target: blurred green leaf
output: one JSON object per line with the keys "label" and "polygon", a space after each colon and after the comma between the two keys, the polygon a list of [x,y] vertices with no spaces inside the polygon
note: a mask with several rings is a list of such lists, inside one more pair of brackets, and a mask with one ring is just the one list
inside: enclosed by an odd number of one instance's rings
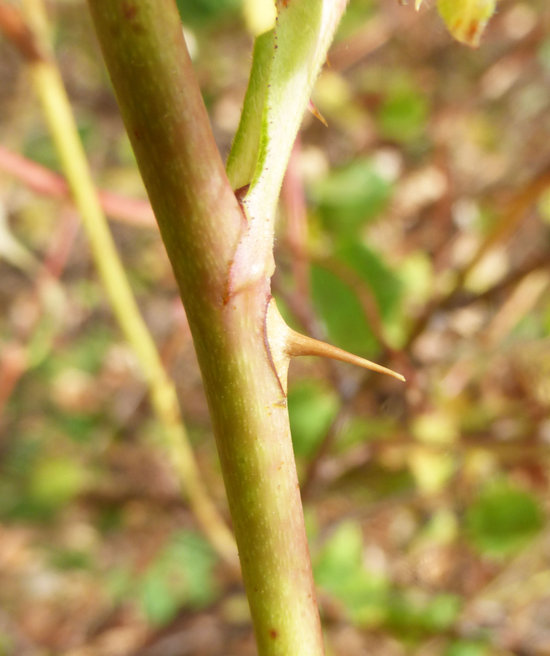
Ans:
{"label": "blurred green leaf", "polygon": [[76,460],[68,457],[48,457],[38,461],[31,475],[29,483],[29,494],[36,504],[43,507],[53,509],[67,504],[84,488],[87,476],[83,465]]}
{"label": "blurred green leaf", "polygon": [[337,276],[324,268],[314,265],[311,270],[312,298],[316,310],[326,327],[329,339],[333,344],[358,355],[368,357],[373,355],[377,349],[377,342],[371,330],[367,324],[361,305],[354,292]]}
{"label": "blurred green leaf", "polygon": [[13,641],[11,637],[4,633],[2,629],[0,629],[0,656],[10,656],[15,653],[14,650],[14,646]]}
{"label": "blurred green leaf", "polygon": [[394,466],[389,467],[373,462],[366,467],[362,465],[348,471],[330,486],[337,494],[345,494],[347,498],[363,506],[378,501],[382,501],[389,496],[390,497],[415,493],[415,482],[408,468],[398,468]]}
{"label": "blurred green leaf", "polygon": [[382,103],[377,113],[377,121],[381,133],[385,138],[404,143],[409,142],[421,136],[425,128],[428,117],[429,107],[425,96],[418,90],[412,87],[399,84],[389,91]]}
{"label": "blurred green leaf", "polygon": [[541,63],[547,71],[550,71],[550,37],[543,40],[539,47],[538,54],[538,58]]}
{"label": "blurred green leaf", "polygon": [[217,558],[209,543],[200,534],[189,531],[185,531],[177,535],[171,547],[171,556],[178,566],[183,562],[187,586],[187,597],[190,604],[194,606],[203,606],[213,599],[217,591],[216,582],[214,578],[214,568]]}
{"label": "blurred green leaf", "polygon": [[[42,456],[41,445],[39,450],[27,461],[20,461],[21,473],[18,477],[2,480],[2,498],[0,502],[0,512],[6,518],[12,520],[24,519],[31,521],[38,521],[51,520],[52,516],[73,500],[87,485],[88,477],[84,466],[74,458],[57,456]],[[8,470],[9,474],[14,474],[13,470]]]}
{"label": "blurred green leaf", "polygon": [[57,549],[51,554],[50,561],[54,567],[60,570],[87,570],[92,568],[94,562],[92,554],[85,551],[74,549]]}
{"label": "blurred green leaf", "polygon": [[542,327],[543,333],[545,338],[550,337],[550,303],[549,301],[543,309],[541,319],[542,323]]}
{"label": "blurred green leaf", "polygon": [[340,585],[340,577],[342,573],[346,575],[355,574],[360,567],[363,544],[362,531],[357,522],[348,521],[340,524],[325,543],[317,561],[315,569],[316,579],[319,584],[334,589]]}
{"label": "blurred green leaf", "polygon": [[520,548],[541,529],[543,522],[543,514],[536,498],[529,493],[502,483],[498,483],[487,488],[469,508],[466,514],[466,529],[470,539],[481,552],[493,556],[505,556],[511,554]]}
{"label": "blurred green leaf", "polygon": [[[48,132],[42,131],[36,131],[28,135],[23,147],[23,152],[24,156],[48,168],[58,171],[60,170],[59,159]],[[96,122],[90,117],[89,119],[80,117],[78,121],[78,133],[82,141],[85,148],[87,148],[96,135]]]}
{"label": "blurred green leaf", "polygon": [[438,0],[437,6],[440,14],[454,38],[461,42],[476,48],[479,44],[481,36],[489,20],[496,9],[497,0]]}
{"label": "blurred green leaf", "polygon": [[335,449],[336,453],[343,453],[348,449],[360,444],[374,440],[390,439],[398,428],[396,417],[383,414],[379,416],[372,416],[367,418],[361,417],[350,417],[339,433]]}
{"label": "blurred green leaf", "polygon": [[97,428],[98,424],[101,424],[103,419],[101,415],[95,414],[86,414],[82,412],[66,412],[68,413],[55,412],[55,421],[60,430],[60,432],[76,442],[87,443],[91,441]]}
{"label": "blurred green leaf", "polygon": [[301,381],[300,383],[292,385],[288,395],[288,404],[294,449],[296,456],[309,456],[326,433],[338,409],[338,402],[336,394],[325,386],[314,381]]}
{"label": "blurred green leaf", "polygon": [[434,595],[428,604],[422,615],[422,622],[424,627],[428,630],[438,633],[447,630],[454,624],[458,617],[462,604],[461,598],[453,594],[444,593]]}
{"label": "blurred green leaf", "polygon": [[386,264],[380,255],[356,240],[344,240],[336,250],[336,256],[347,264],[359,275],[376,299],[379,311],[383,319],[388,317],[398,309],[402,295],[402,285],[398,277]]}
{"label": "blurred green leaf", "polygon": [[456,621],[460,610],[461,602],[459,596],[448,594],[441,594],[428,597],[420,594],[414,589],[401,592],[395,592],[389,598],[387,626],[402,637],[419,638],[428,633],[438,633],[447,629]]}
{"label": "blurred green leaf", "polygon": [[[369,357],[377,352],[378,342],[368,324],[364,310],[354,290],[344,279],[335,273],[315,264],[311,269],[312,299],[317,312],[325,323],[330,340],[336,345],[356,354]],[[356,241],[345,239],[336,250],[337,258],[344,263],[343,277],[348,270],[352,277],[357,276],[356,284],[365,283],[364,293],[372,295],[382,318],[389,321],[396,319],[395,315],[399,311],[402,292],[402,286],[398,278],[376,253]]]}
{"label": "blurred green leaf", "polygon": [[185,0],[177,0],[177,6],[182,22],[188,24],[193,25],[210,23],[225,17],[229,14],[236,14],[240,9],[242,3],[241,0],[194,0],[192,3]]}
{"label": "blurred green leaf", "polygon": [[444,656],[489,656],[490,652],[487,645],[478,641],[459,640],[449,645],[445,652]]}
{"label": "blurred green leaf", "polygon": [[428,548],[432,547],[437,544],[450,544],[456,540],[459,529],[456,513],[447,508],[441,508],[433,513],[428,521],[421,530],[415,541],[416,546],[424,545]]}
{"label": "blurred green leaf", "polygon": [[373,432],[372,427],[370,422],[362,417],[351,417],[342,428],[339,433],[337,443],[335,447],[339,453],[343,453],[348,449],[358,444],[363,443],[376,436],[376,432]]}
{"label": "blurred green leaf", "polygon": [[113,602],[118,604],[122,602],[134,592],[135,582],[135,578],[128,563],[127,564],[111,567],[106,574],[106,589]]}
{"label": "blurred green leaf", "polygon": [[138,587],[138,597],[148,619],[152,624],[161,625],[171,620],[184,604],[196,607],[201,607],[211,602],[218,592],[213,570],[217,558],[209,545],[199,534],[186,530],[175,535],[157,556],[140,581]]}
{"label": "blurred green leaf", "polygon": [[44,449],[43,439],[35,434],[31,435],[23,431],[17,439],[6,445],[4,458],[0,462],[0,516],[4,520],[12,520],[22,518],[29,519],[41,514],[30,501],[25,487],[28,483],[30,473],[42,456]]}
{"label": "blurred green leaf", "polygon": [[101,508],[97,516],[96,528],[102,533],[107,534],[122,529],[124,525],[124,513],[121,507],[113,505],[108,505],[108,506]]}
{"label": "blurred green leaf", "polygon": [[391,196],[394,185],[378,173],[371,159],[359,159],[346,166],[330,173],[327,178],[317,181],[310,187],[309,192],[312,199],[319,207],[320,213],[327,228],[333,231],[338,235],[356,235],[359,228],[365,223],[379,216],[386,207]]}
{"label": "blurred green leaf", "polygon": [[357,522],[348,521],[341,523],[325,544],[314,565],[314,574],[316,583],[330,593],[343,604],[351,619],[360,624],[370,625],[380,623],[385,616],[388,584],[385,577],[366,570],[363,565],[363,540],[361,528]]}
{"label": "blurred green leaf", "polygon": [[416,251],[409,255],[400,262],[399,269],[395,273],[398,277],[402,286],[403,294],[404,299],[412,299],[415,304],[427,303],[433,290],[434,275],[433,268],[433,264],[428,253]]}
{"label": "blurred green leaf", "polygon": [[98,324],[94,326],[90,326],[89,331],[79,336],[78,340],[66,344],[63,349],[57,350],[54,357],[50,357],[42,363],[39,373],[48,379],[67,368],[79,370],[92,374],[99,373],[109,347],[115,340],[110,328],[104,325]]}
{"label": "blurred green leaf", "polygon": [[357,26],[366,23],[369,18],[375,15],[377,7],[373,0],[353,0],[355,2],[349,3],[338,30],[338,37],[342,38],[357,31]]}
{"label": "blurred green leaf", "polygon": [[457,441],[459,437],[459,432],[457,424],[458,420],[451,412],[442,408],[440,409],[433,409],[419,414],[411,421],[411,433],[415,439],[426,444],[438,445],[442,446],[451,444]]}
{"label": "blurred green leaf", "polygon": [[175,616],[182,601],[176,587],[176,582],[163,575],[155,569],[150,569],[147,576],[142,579],[139,591],[141,605],[149,622],[154,625],[162,625],[167,623]]}
{"label": "blurred green leaf", "polygon": [[44,439],[36,433],[24,432],[18,435],[18,439],[12,441],[2,460],[2,473],[15,476],[21,479],[28,473],[40,457],[44,450]]}
{"label": "blurred green leaf", "polygon": [[436,495],[442,492],[449,483],[451,477],[456,469],[457,464],[455,459],[450,452],[441,450],[426,446],[416,446],[411,450],[407,460],[410,470],[414,477],[418,489],[425,495]]}

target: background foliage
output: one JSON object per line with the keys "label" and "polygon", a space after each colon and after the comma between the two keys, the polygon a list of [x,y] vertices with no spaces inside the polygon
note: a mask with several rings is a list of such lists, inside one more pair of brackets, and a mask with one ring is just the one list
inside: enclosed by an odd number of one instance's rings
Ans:
{"label": "background foliage", "polygon": [[[418,13],[388,1],[352,0],[313,99],[329,126],[308,115],[283,188],[276,251],[275,292],[288,320],[303,330],[404,372],[408,385],[336,364],[305,359],[292,364],[289,405],[328,654],[415,655],[550,654],[548,471],[550,432],[550,190],[550,12],[544,0],[503,1],[478,51],[454,44],[430,7]],[[218,562],[179,495],[177,480],[158,445],[158,432],[133,355],[120,338],[96,277],[71,203],[34,191],[8,171],[2,151],[0,189],[0,654],[142,655],[255,653],[241,583]],[[183,411],[209,490],[224,509],[223,487],[192,345],[170,268],[155,227],[113,220],[112,228],[142,310],[178,386]],[[82,1],[51,2],[57,54],[99,187],[131,197],[145,197]],[[236,127],[247,78],[252,39],[239,1],[179,3],[219,146],[226,154]],[[8,44],[0,41],[0,144],[56,171],[58,165],[23,66]]]}

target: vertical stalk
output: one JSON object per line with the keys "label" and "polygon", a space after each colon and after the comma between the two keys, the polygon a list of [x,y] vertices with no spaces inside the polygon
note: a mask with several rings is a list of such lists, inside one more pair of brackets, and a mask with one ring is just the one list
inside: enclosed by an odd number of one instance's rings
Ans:
{"label": "vertical stalk", "polygon": [[323,648],[289,428],[285,394],[274,367],[265,329],[266,312],[270,297],[269,280],[253,274],[230,296],[229,271],[246,220],[227,180],[185,45],[174,0],[89,0],[89,4],[126,127],[176,276],[192,332],[212,416],[259,652],[263,656],[321,656]]}

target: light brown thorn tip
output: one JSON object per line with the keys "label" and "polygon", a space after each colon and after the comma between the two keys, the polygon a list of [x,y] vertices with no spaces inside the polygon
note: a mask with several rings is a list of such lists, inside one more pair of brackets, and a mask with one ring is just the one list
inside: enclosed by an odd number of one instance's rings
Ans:
{"label": "light brown thorn tip", "polygon": [[308,110],[326,127],[328,127],[328,123],[324,117],[314,104],[310,98],[308,105]]}
{"label": "light brown thorn tip", "polygon": [[325,357],[356,365],[369,370],[391,376],[403,382],[406,380],[403,375],[383,366],[348,352],[339,348],[293,331],[289,330],[286,343],[286,351],[289,356],[320,356]]}

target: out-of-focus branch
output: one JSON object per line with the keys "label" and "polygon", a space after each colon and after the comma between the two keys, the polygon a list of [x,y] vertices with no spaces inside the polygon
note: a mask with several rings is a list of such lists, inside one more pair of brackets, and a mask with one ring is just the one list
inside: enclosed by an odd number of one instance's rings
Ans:
{"label": "out-of-focus branch", "polygon": [[9,3],[4,0],[0,4],[0,30],[16,47],[24,59],[31,63],[40,61],[45,58],[44,53],[42,52],[32,31],[27,24],[20,10],[14,5]]}
{"label": "out-of-focus branch", "polygon": [[[32,319],[21,336],[1,345],[0,352],[0,414],[14,391],[18,382],[29,369],[38,366],[50,353],[60,324],[59,316],[63,314],[64,298],[64,291],[59,279],[64,269],[77,233],[78,224],[72,211],[61,212],[61,219],[52,234],[43,263],[33,259],[31,267],[19,264],[19,268],[33,276],[34,287],[31,293],[32,305]],[[11,264],[17,264],[12,259]]]}
{"label": "out-of-focus branch", "polygon": [[453,306],[463,289],[468,277],[488,252],[498,244],[511,237],[525,217],[527,210],[550,184],[550,167],[546,167],[536,178],[520,189],[508,202],[508,208],[496,223],[494,229],[487,234],[468,263],[457,272],[455,282],[447,292],[430,302],[418,318],[412,327],[404,349],[408,349],[424,331],[434,313],[440,310]]}
{"label": "out-of-focus branch", "polygon": [[[152,404],[162,427],[165,447],[180,478],[182,487],[202,528],[220,555],[231,565],[236,564],[236,550],[232,536],[209,497],[200,476],[181,416],[175,388],[167,375],[153,340],[140,313],[108,227],[78,134],[77,128],[59,71],[49,55],[41,58],[29,58],[31,77],[74,201],[80,213],[96,266],[115,315],[124,334],[138,357],[148,386]],[[26,31],[32,35],[32,42],[40,45],[39,52],[50,53],[49,28],[42,0],[26,0],[24,19],[27,25]],[[19,47],[20,41],[13,41]]]}
{"label": "out-of-focus branch", "polygon": [[[0,170],[13,176],[35,192],[44,195],[62,199],[71,200],[71,192],[65,179],[60,175],[37,163],[7,149],[0,144]],[[113,219],[133,225],[147,227],[158,228],[149,201],[129,197],[103,190],[97,190],[101,206],[105,213]]]}

